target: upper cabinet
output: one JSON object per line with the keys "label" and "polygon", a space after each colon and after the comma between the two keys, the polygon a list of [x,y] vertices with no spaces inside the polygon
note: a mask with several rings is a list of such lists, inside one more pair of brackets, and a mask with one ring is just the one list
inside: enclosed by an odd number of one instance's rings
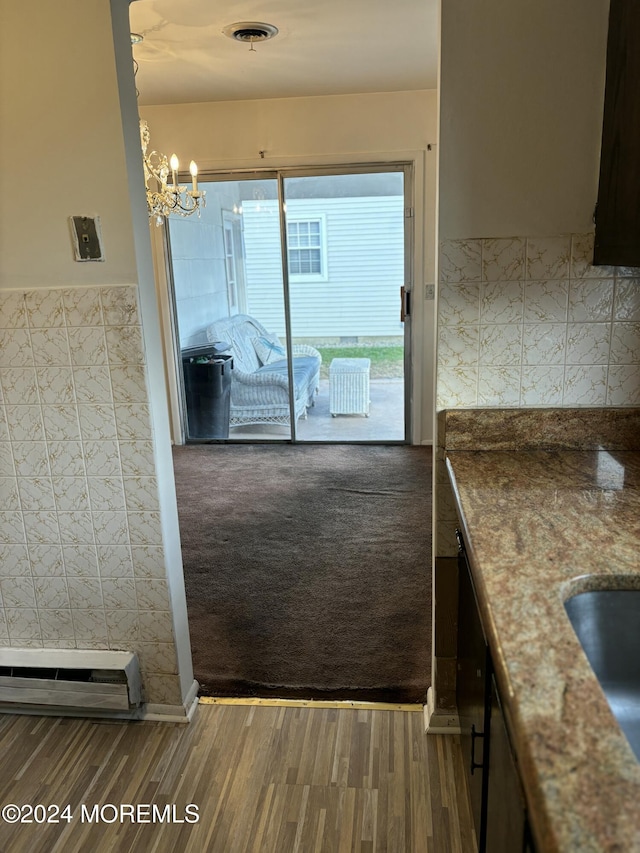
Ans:
{"label": "upper cabinet", "polygon": [[636,0],[611,0],[610,4],[603,129],[598,200],[595,218],[594,264],[640,266],[640,3]]}

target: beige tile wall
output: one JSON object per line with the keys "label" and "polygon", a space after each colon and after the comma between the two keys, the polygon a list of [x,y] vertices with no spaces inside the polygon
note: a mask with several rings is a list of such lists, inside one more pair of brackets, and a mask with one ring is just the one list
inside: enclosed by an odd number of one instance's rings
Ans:
{"label": "beige tile wall", "polygon": [[165,568],[141,325],[135,287],[113,287],[0,291],[0,645],[20,647],[130,649],[140,654],[146,701],[159,704],[181,705],[171,609]]}
{"label": "beige tile wall", "polygon": [[623,406],[640,404],[640,270],[634,268],[592,267],[593,233],[538,238],[445,240],[440,247],[440,281],[438,297],[438,353],[437,408],[559,406]]}
{"label": "beige tile wall", "polygon": [[[440,247],[438,303],[437,407],[438,411],[434,479],[434,543],[436,588],[454,584],[456,547],[455,530],[458,523],[455,502],[444,461],[446,443],[444,409],[499,407],[575,407],[636,406],[640,404],[640,269],[591,266],[593,233],[561,236],[455,240],[443,241]],[[447,650],[434,660],[434,694],[437,709],[455,709],[455,692]],[[456,619],[455,604],[439,606],[436,600],[434,629],[435,649],[439,649]]]}

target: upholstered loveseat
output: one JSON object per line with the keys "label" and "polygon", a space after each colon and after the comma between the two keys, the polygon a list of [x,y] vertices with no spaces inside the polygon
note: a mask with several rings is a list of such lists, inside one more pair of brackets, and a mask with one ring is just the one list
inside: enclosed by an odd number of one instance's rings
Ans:
{"label": "upholstered loveseat", "polygon": [[[247,315],[239,314],[218,320],[206,328],[206,335],[209,342],[225,342],[230,345],[233,358],[231,389],[230,426],[268,423],[289,425],[290,420],[288,364],[284,348],[275,335],[271,335],[256,319]],[[306,416],[308,407],[314,405],[314,395],[318,392],[321,356],[317,349],[309,345],[297,344],[292,347],[295,420]]]}

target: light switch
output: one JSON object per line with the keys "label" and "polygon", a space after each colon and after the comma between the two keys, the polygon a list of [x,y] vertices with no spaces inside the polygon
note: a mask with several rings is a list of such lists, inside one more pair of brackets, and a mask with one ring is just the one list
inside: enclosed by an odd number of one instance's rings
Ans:
{"label": "light switch", "polygon": [[75,258],[78,261],[103,261],[104,259],[101,243],[100,222],[99,217],[72,216],[70,219]]}

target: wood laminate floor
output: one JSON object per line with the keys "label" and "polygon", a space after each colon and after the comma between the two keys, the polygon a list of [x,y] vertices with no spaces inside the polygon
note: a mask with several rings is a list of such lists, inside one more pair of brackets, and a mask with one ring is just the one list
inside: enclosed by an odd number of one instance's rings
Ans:
{"label": "wood laminate floor", "polygon": [[[351,851],[399,853],[466,853],[472,849],[472,833],[457,736],[424,736],[422,714],[399,711],[217,705],[200,705],[191,725],[111,722],[20,716],[0,716],[0,807],[42,804],[46,810],[23,808],[22,814],[35,822],[11,825],[12,810],[0,812],[0,852],[5,853],[195,853],[347,853]],[[184,820],[189,803],[198,807],[199,823],[164,823],[158,817]],[[69,803],[69,811],[57,815],[58,823],[38,823]],[[88,822],[97,806],[100,822]]]}

